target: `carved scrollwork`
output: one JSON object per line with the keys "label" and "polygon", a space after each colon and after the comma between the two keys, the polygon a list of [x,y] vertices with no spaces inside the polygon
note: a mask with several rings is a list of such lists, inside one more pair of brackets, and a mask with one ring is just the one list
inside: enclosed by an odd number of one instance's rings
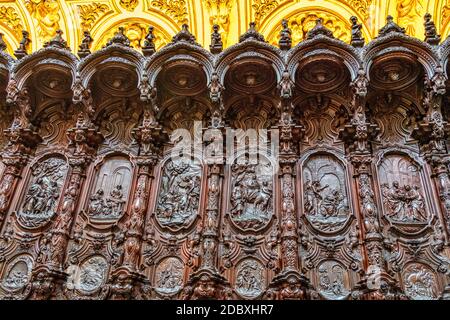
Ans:
{"label": "carved scrollwork", "polygon": [[417,300],[427,300],[436,299],[437,296],[436,291],[436,277],[433,271],[424,265],[416,263],[408,264],[403,273],[404,284],[405,290],[406,295],[412,299]]}

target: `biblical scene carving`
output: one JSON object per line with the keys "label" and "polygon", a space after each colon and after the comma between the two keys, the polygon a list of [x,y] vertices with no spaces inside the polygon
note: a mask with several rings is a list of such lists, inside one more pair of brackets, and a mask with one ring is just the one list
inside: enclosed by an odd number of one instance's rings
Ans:
{"label": "biblical scene carving", "polygon": [[176,159],[167,161],[162,169],[156,209],[156,217],[159,223],[163,226],[178,229],[189,226],[195,219],[198,213],[200,196],[201,170],[201,165],[197,162],[193,160]]}
{"label": "biblical scene carving", "polygon": [[172,294],[176,293],[181,290],[183,283],[183,276],[184,266],[183,262],[179,259],[175,257],[168,257],[160,262],[156,269],[155,276],[156,289],[159,293],[164,294]]}
{"label": "biblical scene carving", "polygon": [[79,269],[75,284],[77,289],[83,292],[88,293],[98,290],[105,283],[107,275],[108,268],[108,264],[105,258],[101,256],[92,256],[80,265],[80,269]]}
{"label": "biblical scene carving", "polygon": [[60,158],[52,157],[37,163],[31,170],[31,176],[29,186],[23,198],[21,207],[16,214],[21,225],[30,228],[36,228],[44,225],[55,215],[58,201],[67,171],[68,167],[65,161]]}
{"label": "biblical scene carving", "polygon": [[338,230],[343,227],[350,215],[349,202],[347,197],[345,168],[332,156],[326,155],[314,155],[304,164],[303,171],[304,213],[313,226],[325,232],[333,232]]}
{"label": "biblical scene carving", "polygon": [[252,159],[248,160],[238,159],[238,161],[231,166],[231,181],[230,216],[235,225],[244,231],[250,229],[260,229],[268,224],[273,214],[273,179],[274,171],[270,162],[263,157],[259,157],[258,162],[252,165]]}
{"label": "biblical scene carving", "polygon": [[436,299],[436,278],[434,272],[427,267],[421,264],[413,263],[406,267],[403,273],[403,278],[405,290],[406,295],[412,299],[417,300],[427,300]]}
{"label": "biblical scene carving", "polygon": [[132,169],[129,160],[121,157],[114,157],[107,159],[98,172],[95,184],[92,193],[89,198],[89,202],[87,212],[88,216],[92,219],[101,221],[116,220],[123,215],[127,201],[132,177]]}
{"label": "biblical scene carving", "polygon": [[334,300],[343,299],[349,294],[348,285],[348,277],[347,272],[343,266],[339,263],[330,259],[329,261],[323,261],[318,268],[318,287],[320,294],[324,296],[327,299]]}
{"label": "biblical scene carving", "polygon": [[255,298],[259,296],[265,289],[266,284],[265,281],[265,269],[261,263],[256,260],[252,259],[248,259],[243,261],[237,266],[236,271],[236,276],[235,289],[239,295],[245,298]]}
{"label": "biblical scene carving", "polygon": [[399,223],[423,223],[428,221],[428,213],[425,202],[424,193],[422,185],[418,166],[406,157],[397,155],[389,155],[384,157],[379,169],[381,194],[383,199],[383,205],[385,212],[385,216],[391,221]]}
{"label": "biblical scene carving", "polygon": [[33,264],[31,257],[27,256],[20,256],[10,262],[9,266],[4,274],[5,275],[3,279],[1,284],[2,288],[8,291],[16,291],[24,288],[29,282],[31,275]]}

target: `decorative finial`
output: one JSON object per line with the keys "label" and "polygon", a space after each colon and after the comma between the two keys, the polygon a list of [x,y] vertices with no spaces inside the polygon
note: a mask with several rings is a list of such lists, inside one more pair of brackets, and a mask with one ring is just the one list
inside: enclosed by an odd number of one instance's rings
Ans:
{"label": "decorative finial", "polygon": [[431,45],[436,45],[440,44],[441,36],[437,34],[437,32],[435,24],[432,20],[432,17],[430,13],[426,13],[424,17],[425,37],[425,42],[426,42]]}
{"label": "decorative finial", "polygon": [[389,33],[393,33],[393,32],[405,34],[406,33],[405,28],[403,28],[396,24],[393,20],[394,20],[392,16],[388,14],[387,18],[387,22],[385,26],[379,30],[379,36],[385,36],[389,34]]}
{"label": "decorative finial", "polygon": [[323,25],[323,19],[320,18],[316,20],[316,24],[315,27],[308,32],[306,38],[307,40],[312,39],[320,35],[326,36],[327,37],[334,38],[332,31],[327,28]]}
{"label": "decorative finial", "polygon": [[16,51],[15,49],[14,55],[19,59],[20,59],[26,56],[29,53],[27,52],[30,42],[31,44],[31,40],[29,39],[29,35],[28,31],[24,30],[22,32],[22,38],[19,44],[19,47]]}
{"label": "decorative finial", "polygon": [[3,38],[4,34],[2,33],[0,33],[0,51],[6,51],[7,47],[7,46]]}
{"label": "decorative finial", "polygon": [[283,19],[281,23],[282,27],[280,34],[279,44],[279,48],[282,50],[288,50],[291,48],[292,44],[292,32],[290,28],[288,26],[288,20],[284,19]]}
{"label": "decorative finial", "polygon": [[69,49],[69,47],[67,45],[67,41],[64,40],[62,36],[63,32],[62,30],[58,29],[57,31],[56,29],[56,34],[54,38],[44,44],[44,47],[54,47],[62,49]]}
{"label": "decorative finial", "polygon": [[125,31],[124,27],[119,27],[118,30],[112,38],[107,42],[106,46],[111,46],[109,45],[117,44],[123,46],[130,47],[130,41],[126,35],[125,36]]}
{"label": "decorative finial", "polygon": [[223,49],[223,43],[221,38],[221,34],[219,32],[219,25],[215,24],[213,26],[213,31],[211,35],[211,39],[210,50],[211,53],[216,54],[220,53]]}
{"label": "decorative finial", "polygon": [[83,38],[78,51],[78,55],[80,58],[84,58],[90,54],[91,53],[90,48],[93,41],[93,39],[91,36],[89,31],[84,31],[83,34]]}
{"label": "decorative finial", "polygon": [[250,22],[249,27],[249,28],[244,34],[240,36],[240,38],[239,42],[241,42],[252,39],[255,40],[263,42],[265,42],[264,36],[257,31],[256,28],[256,23],[254,22]]}
{"label": "decorative finial", "polygon": [[172,42],[172,43],[176,43],[182,41],[199,46],[200,46],[196,41],[196,39],[194,35],[190,33],[189,28],[190,27],[186,24],[183,24],[182,26],[182,30],[174,36],[173,35]]}
{"label": "decorative finial", "polygon": [[362,24],[358,23],[358,19],[355,15],[350,18],[350,22],[352,23],[351,32],[351,45],[355,47],[363,47],[364,45],[364,38],[362,35]]}
{"label": "decorative finial", "polygon": [[154,42],[155,37],[153,31],[154,33],[154,28],[153,26],[149,26],[147,35],[145,36],[144,45],[142,48],[143,55],[147,57],[153,55],[156,51],[155,45]]}

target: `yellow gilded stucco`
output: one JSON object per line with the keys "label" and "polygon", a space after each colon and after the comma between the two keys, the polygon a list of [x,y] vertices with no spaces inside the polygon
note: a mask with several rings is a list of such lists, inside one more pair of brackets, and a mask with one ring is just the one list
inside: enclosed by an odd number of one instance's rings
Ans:
{"label": "yellow gilded stucco", "polygon": [[277,44],[281,20],[289,18],[294,44],[304,39],[306,33],[314,26],[316,18],[322,18],[326,26],[333,31],[334,36],[348,42],[350,38],[350,16],[356,16],[363,25],[363,34],[367,42],[377,36],[378,31],[385,23],[386,15],[392,15],[397,23],[406,29],[409,35],[424,39],[423,15],[430,12],[443,39],[450,33],[450,0],[256,0],[0,0],[0,30],[11,54],[18,46],[23,28],[30,33],[32,51],[38,50],[43,44],[54,36],[57,29],[61,29],[72,51],[76,52],[81,41],[83,32],[89,29],[94,40],[92,50],[100,49],[121,25],[125,28],[125,33],[130,39],[133,46],[138,50],[143,43],[147,28],[150,24],[155,27],[156,45],[158,49],[170,41],[172,36],[180,30],[183,23],[187,23],[200,44],[207,48],[209,46],[212,24],[219,24],[225,48],[239,41],[239,36],[247,30],[249,22],[255,21],[258,29],[270,43]]}

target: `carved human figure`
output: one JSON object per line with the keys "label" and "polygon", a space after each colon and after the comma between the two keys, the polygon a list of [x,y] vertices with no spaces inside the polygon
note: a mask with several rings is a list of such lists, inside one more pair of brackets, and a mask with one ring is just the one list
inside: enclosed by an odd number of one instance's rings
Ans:
{"label": "carved human figure", "polygon": [[160,262],[156,269],[155,275],[155,279],[156,289],[159,293],[166,294],[172,294],[177,292],[181,289],[182,285],[182,281],[183,263],[178,258],[172,257],[168,257]]}
{"label": "carved human figure", "polygon": [[420,192],[420,187],[416,186],[406,185],[401,187],[398,181],[393,181],[391,187],[386,183],[382,184],[382,194],[384,199],[383,203],[388,217],[399,222],[422,222],[427,220],[427,213],[426,215],[424,200]]}
{"label": "carved human figure", "polygon": [[325,298],[330,299],[342,299],[346,297],[349,292],[346,286],[344,276],[345,272],[342,266],[335,261],[329,260],[330,261],[325,261],[319,266],[318,273],[319,281],[318,290]]}
{"label": "carved human figure", "polygon": [[105,280],[108,265],[106,261],[103,257],[99,256],[95,256],[90,258],[83,263],[80,268],[79,278],[77,282],[77,289],[87,292],[91,292],[99,289]]}
{"label": "carved human figure", "polygon": [[262,265],[257,261],[252,259],[242,261],[237,269],[236,280],[235,287],[237,292],[241,295],[245,297],[254,298],[260,295],[264,289],[265,283],[265,279],[263,273],[264,269]]}
{"label": "carved human figure", "polygon": [[188,226],[193,220],[197,214],[200,196],[200,175],[201,167],[197,163],[183,160],[174,161],[170,160],[164,167],[158,196],[156,212],[158,221],[164,226],[179,227]]}
{"label": "carved human figure", "polygon": [[32,177],[21,207],[17,214],[20,222],[28,227],[37,227],[47,222],[55,213],[57,200],[59,199],[62,185],[67,171],[67,165],[65,161],[59,158],[49,158],[41,163],[33,169]]}
{"label": "carved human figure", "polygon": [[271,167],[270,163],[261,162],[257,165],[247,163],[241,164],[234,164],[232,167],[232,186],[230,204],[231,202],[231,209],[230,211],[232,220],[241,228],[251,227],[256,228],[263,226],[270,220],[273,208],[272,199],[273,190],[272,185]]}

